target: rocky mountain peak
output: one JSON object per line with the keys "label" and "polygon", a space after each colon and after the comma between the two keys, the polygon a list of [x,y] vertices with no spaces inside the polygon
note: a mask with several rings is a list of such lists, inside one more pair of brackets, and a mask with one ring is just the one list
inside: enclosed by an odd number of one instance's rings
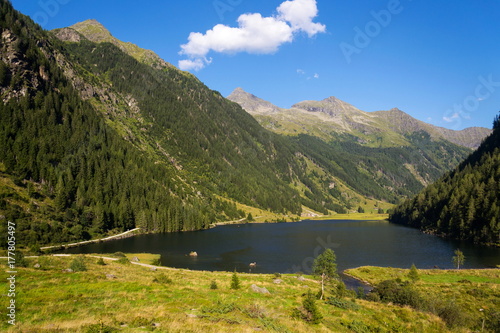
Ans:
{"label": "rocky mountain peak", "polygon": [[173,66],[162,59],[155,53],[150,50],[143,49],[133,43],[127,42],[123,42],[114,37],[101,23],[94,19],[90,19],[85,21],[77,23],[67,28],[57,29],[53,31],[58,38],[64,41],[75,42],[79,42],[82,37],[96,43],[110,42],[140,62],[141,62],[159,69]]}
{"label": "rocky mountain peak", "polygon": [[269,113],[273,113],[281,110],[280,108],[267,101],[264,100],[252,94],[247,92],[240,87],[238,87],[226,98],[241,105],[247,112],[252,113],[264,114]]}
{"label": "rocky mountain peak", "polygon": [[115,44],[116,39],[112,35],[101,23],[94,19],[90,19],[85,21],[77,23],[69,27],[70,28],[80,33],[84,36],[91,41],[98,43],[105,42],[111,42]]}

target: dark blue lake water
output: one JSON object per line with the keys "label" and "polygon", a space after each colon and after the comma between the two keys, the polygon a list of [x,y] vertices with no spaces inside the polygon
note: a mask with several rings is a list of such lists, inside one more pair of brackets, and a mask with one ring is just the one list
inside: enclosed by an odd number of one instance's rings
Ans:
{"label": "dark blue lake water", "polygon": [[[180,233],[141,235],[125,239],[93,244],[66,250],[65,253],[109,253],[120,252],[139,253],[143,252],[161,254],[161,263],[166,266],[196,270],[216,270],[248,272],[250,263],[256,262],[257,266],[250,270],[255,273],[275,273],[310,272],[313,260],[327,246],[335,251],[339,270],[367,265],[404,268],[409,268],[413,263],[419,268],[453,268],[452,259],[455,249],[460,248],[466,256],[465,268],[489,268],[500,264],[500,249],[476,246],[469,244],[446,240],[430,235],[426,235],[415,229],[383,222],[353,221],[305,221],[294,223],[228,225],[202,231]],[[187,255],[192,251],[199,253],[196,259]]]}

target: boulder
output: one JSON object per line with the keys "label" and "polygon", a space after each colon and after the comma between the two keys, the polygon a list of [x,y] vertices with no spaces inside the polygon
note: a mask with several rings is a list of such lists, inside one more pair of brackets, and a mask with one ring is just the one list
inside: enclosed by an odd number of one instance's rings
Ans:
{"label": "boulder", "polygon": [[197,252],[193,251],[191,251],[189,255],[191,257],[197,257],[198,256]]}
{"label": "boulder", "polygon": [[106,278],[109,279],[116,279],[117,277],[115,275],[111,274],[106,274]]}
{"label": "boulder", "polygon": [[270,292],[264,287],[261,288],[254,284],[251,285],[251,290],[258,293],[265,294],[270,294]]}
{"label": "boulder", "polygon": [[134,262],[139,262],[140,261],[138,257],[133,257],[132,260]]}
{"label": "boulder", "polygon": [[275,279],[272,281],[276,284],[280,284],[284,281],[281,279]]}

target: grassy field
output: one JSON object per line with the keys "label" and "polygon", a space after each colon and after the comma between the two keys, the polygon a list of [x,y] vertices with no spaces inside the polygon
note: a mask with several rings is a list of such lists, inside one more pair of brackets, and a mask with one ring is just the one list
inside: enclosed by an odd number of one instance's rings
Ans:
{"label": "grassy field", "polygon": [[[292,316],[297,309],[301,309],[307,290],[317,293],[321,285],[311,276],[280,275],[281,283],[275,283],[276,275],[238,274],[242,289],[234,290],[230,288],[232,272],[193,271],[178,269],[143,267],[128,261],[137,256],[142,264],[152,264],[159,256],[147,254],[127,254],[119,260],[104,259],[104,265],[98,263],[99,259],[91,256],[82,257],[87,270],[78,272],[64,272],[78,256],[28,258],[28,268],[18,268],[16,279],[16,326],[9,325],[5,319],[0,323],[0,330],[8,332],[230,332],[252,332],[256,331],[275,332],[468,332],[467,329],[449,328],[439,316],[404,307],[348,297],[334,296],[332,287],[328,288],[328,301],[315,301],[323,318],[320,324],[311,324],[302,318]],[[449,297],[452,292],[460,302],[471,302],[473,308],[481,298],[486,300],[481,306],[498,306],[499,270],[467,271],[463,270],[456,277],[452,271],[421,273],[422,279],[417,285]],[[371,282],[399,276],[404,277],[407,271],[367,267],[349,271],[350,274]],[[271,294],[261,294],[250,289],[252,284],[268,290]],[[3,290],[2,309],[9,302]],[[466,290],[475,290],[476,296],[469,295]],[[3,272],[2,281],[6,281],[8,274]],[[218,289],[209,288],[214,281]],[[470,283],[453,281],[468,279]]]}
{"label": "grassy field", "polygon": [[[434,270],[418,270],[419,279],[411,284],[412,289],[417,291],[424,303],[433,305],[438,302],[442,304],[451,304],[459,311],[461,323],[473,331],[485,331],[482,326],[486,323],[492,332],[500,332],[500,269],[477,269],[443,270],[432,269]],[[405,282],[410,280],[408,276],[409,270],[393,268],[369,267],[361,267],[348,270],[344,273],[375,286],[385,280],[396,280]]]}

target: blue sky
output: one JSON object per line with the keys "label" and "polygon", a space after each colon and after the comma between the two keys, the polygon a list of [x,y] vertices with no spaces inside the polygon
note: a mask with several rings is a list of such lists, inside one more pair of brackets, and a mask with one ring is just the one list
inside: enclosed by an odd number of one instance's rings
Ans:
{"label": "blue sky", "polygon": [[188,60],[201,68],[191,70],[201,81],[226,96],[237,86],[279,106],[287,108],[302,100],[318,100],[335,96],[365,111],[387,110],[396,107],[423,121],[453,129],[475,126],[491,127],[492,120],[500,109],[500,1],[494,0],[398,0],[316,0],[186,0],[182,1],[78,0],[12,0],[14,7],[35,20],[46,29],[64,27],[88,19],[96,19],[108,28],[115,37],[154,51],[171,64],[188,68],[189,63],[179,62]]}

